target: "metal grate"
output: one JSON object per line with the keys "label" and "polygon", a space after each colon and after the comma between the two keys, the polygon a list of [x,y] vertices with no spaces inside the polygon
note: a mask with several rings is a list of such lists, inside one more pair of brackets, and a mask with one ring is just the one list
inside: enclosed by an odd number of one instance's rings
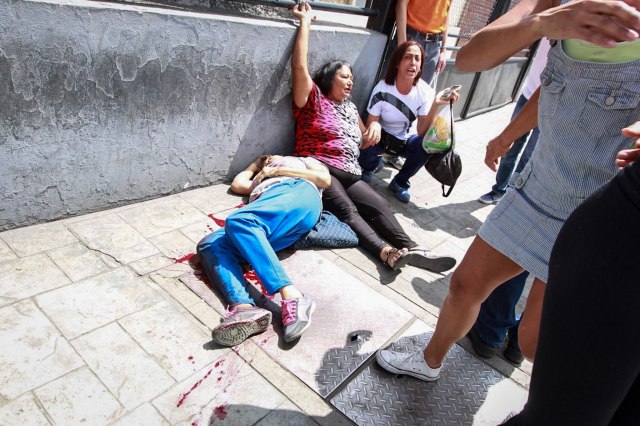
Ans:
{"label": "metal grate", "polygon": [[[440,377],[436,382],[424,382],[409,376],[399,376],[388,373],[378,366],[374,360],[356,377],[331,400],[332,404],[358,425],[492,425],[499,424],[512,412],[519,412],[526,399],[526,391],[464,350],[459,345],[454,345],[447,355]],[[392,345],[393,350],[410,351],[422,349],[432,334],[424,323],[416,322],[400,339]]]}

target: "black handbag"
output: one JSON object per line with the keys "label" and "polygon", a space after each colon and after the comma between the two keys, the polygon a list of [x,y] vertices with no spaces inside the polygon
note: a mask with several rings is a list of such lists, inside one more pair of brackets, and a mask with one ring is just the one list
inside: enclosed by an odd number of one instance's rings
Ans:
{"label": "black handbag", "polygon": [[[462,164],[460,156],[454,151],[455,139],[453,125],[452,101],[450,102],[451,112],[451,134],[452,144],[449,150],[442,153],[434,154],[430,157],[425,165],[426,169],[432,177],[442,184],[442,195],[448,198],[456,182],[462,171]],[[448,191],[445,191],[445,185],[449,187]]]}
{"label": "black handbag", "polygon": [[404,156],[406,151],[407,144],[407,140],[400,139],[385,131],[381,129],[381,142],[383,143],[384,151],[386,154],[398,156]]}

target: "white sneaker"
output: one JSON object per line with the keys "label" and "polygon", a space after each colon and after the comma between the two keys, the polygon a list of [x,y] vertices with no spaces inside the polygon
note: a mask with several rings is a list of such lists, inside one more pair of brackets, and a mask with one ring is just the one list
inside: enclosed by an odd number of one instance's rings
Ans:
{"label": "white sneaker", "polygon": [[403,167],[405,162],[405,158],[400,156],[396,156],[387,154],[383,154],[382,157],[384,161],[390,164],[394,167],[399,170]]}
{"label": "white sneaker", "polygon": [[436,368],[432,368],[428,366],[424,359],[422,351],[406,353],[389,350],[379,350],[376,355],[376,359],[379,365],[386,370],[394,374],[410,375],[424,381],[434,381],[438,379],[441,367]]}

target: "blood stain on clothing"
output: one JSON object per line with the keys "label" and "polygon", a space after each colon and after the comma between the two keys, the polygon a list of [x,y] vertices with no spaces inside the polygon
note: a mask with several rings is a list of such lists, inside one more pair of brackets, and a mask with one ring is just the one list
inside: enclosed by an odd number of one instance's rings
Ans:
{"label": "blood stain on clothing", "polygon": [[243,203],[241,203],[236,206],[234,207],[237,208],[241,208],[245,206],[245,204]]}
{"label": "blood stain on clothing", "polygon": [[264,296],[271,300],[274,298],[274,295],[269,295],[256,273],[255,270],[250,270],[246,272],[245,271],[244,276],[245,280],[247,281],[251,284],[259,288]]}

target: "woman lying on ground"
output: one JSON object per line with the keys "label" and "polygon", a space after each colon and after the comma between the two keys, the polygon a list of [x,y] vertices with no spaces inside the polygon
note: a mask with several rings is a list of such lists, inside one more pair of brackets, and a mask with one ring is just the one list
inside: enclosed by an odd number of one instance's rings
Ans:
{"label": "woman lying on ground", "polygon": [[401,154],[406,160],[398,173],[389,184],[389,188],[401,202],[409,203],[410,197],[409,191],[410,185],[409,181],[427,162],[431,156],[423,148],[423,138],[433,124],[440,106],[447,105],[450,101],[457,102],[459,96],[457,92],[452,92],[451,97],[444,97],[446,89],[437,94],[421,77],[422,68],[424,64],[424,51],[421,45],[412,40],[399,45],[393,53],[385,77],[374,88],[369,101],[367,125],[372,131],[370,143],[361,149],[359,163],[363,170],[361,179],[369,183],[373,175],[383,167],[382,155],[385,151],[384,142],[380,144],[381,138],[380,126],[372,125],[378,121],[384,133],[406,142],[405,152]]}
{"label": "woman lying on ground", "polygon": [[224,227],[204,238],[198,245],[198,252],[206,274],[210,281],[218,287],[229,304],[224,322],[213,330],[213,341],[224,346],[236,346],[254,334],[264,332],[271,322],[271,312],[255,306],[255,302],[247,291],[241,264],[247,262],[253,267],[265,290],[271,295],[279,292],[282,298],[281,306],[285,341],[290,342],[298,338],[309,327],[315,303],[295,288],[275,253],[290,246],[312,229],[318,220],[322,211],[321,192],[331,184],[331,178],[326,167],[315,159],[302,157],[261,156],[235,177],[231,185],[231,191],[241,195],[249,195],[249,203],[227,217]]}
{"label": "woman lying on ground", "polygon": [[[525,270],[535,276],[519,329],[519,344],[525,357],[532,360],[536,349],[543,300],[548,274],[548,264],[552,246],[565,219],[585,198],[614,177],[617,171],[613,162],[617,152],[630,146],[632,141],[620,133],[620,129],[640,119],[640,14],[637,0],[609,1],[525,0],[475,35],[457,54],[457,67],[463,71],[476,71],[494,66],[542,37],[559,40],[550,50],[547,66],[543,72],[538,114],[540,138],[529,162],[483,224],[461,263],[452,276],[448,295],[443,303],[435,331],[424,352],[406,354],[388,350],[378,351],[377,362],[390,372],[412,375],[423,380],[436,380],[447,351],[472,328],[481,304],[496,287]],[[585,44],[583,39],[600,45]],[[498,157],[509,149],[507,145]]]}
{"label": "woman lying on ground", "polygon": [[295,155],[312,157],[324,163],[333,177],[330,187],[326,189],[323,195],[324,208],[349,225],[358,235],[361,246],[394,270],[408,264],[438,272],[446,271],[455,265],[455,258],[442,256],[421,248],[405,232],[394,216],[387,201],[361,179],[361,170],[358,163],[359,149],[363,136],[366,142],[376,130],[365,128],[355,106],[349,99],[353,83],[351,67],[343,61],[334,61],[324,65],[313,80],[309,74],[307,64],[308,39],[312,17],[311,7],[305,2],[298,6],[294,6],[293,13],[300,23],[291,60],[293,80],[293,111],[296,122],[296,136]]}

